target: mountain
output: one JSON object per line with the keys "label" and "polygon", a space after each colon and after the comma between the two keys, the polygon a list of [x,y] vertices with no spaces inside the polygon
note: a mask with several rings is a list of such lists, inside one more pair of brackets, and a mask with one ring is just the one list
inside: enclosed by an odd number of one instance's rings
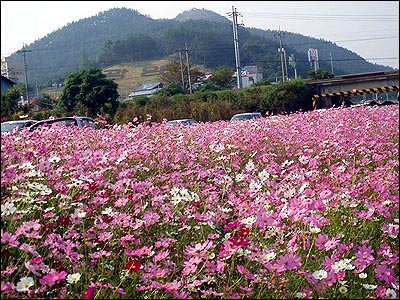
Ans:
{"label": "mountain", "polygon": [[[211,11],[203,9],[194,9],[181,13],[173,19],[155,19],[142,15],[135,10],[124,8],[115,8],[75,22],[70,23],[25,47],[28,71],[30,85],[49,86],[55,82],[62,83],[69,73],[95,66],[105,69],[111,66],[125,63],[160,60],[176,55],[177,60],[179,52],[185,58],[185,48],[187,44],[191,63],[214,69],[221,64],[235,67],[235,60],[232,29],[230,20]],[[357,54],[327,41],[284,31],[284,47],[288,56],[292,54],[295,56],[297,73],[305,79],[310,68],[307,55],[308,48],[318,49],[320,68],[331,70],[330,57],[333,57],[335,75],[389,70],[393,70],[392,68],[367,62]],[[277,31],[248,28],[239,26],[238,32],[240,39],[240,57],[242,66],[257,65],[265,78],[272,80],[279,77],[281,66],[278,48]],[[22,54],[15,52],[12,56],[14,60],[22,60]],[[293,77],[294,70],[288,66],[289,76]]]}
{"label": "mountain", "polygon": [[221,23],[230,24],[231,22],[230,20],[220,15],[209,10],[193,8],[193,9],[186,11],[183,12],[177,15],[174,19],[175,20],[181,22],[183,22],[191,20],[204,20]]}

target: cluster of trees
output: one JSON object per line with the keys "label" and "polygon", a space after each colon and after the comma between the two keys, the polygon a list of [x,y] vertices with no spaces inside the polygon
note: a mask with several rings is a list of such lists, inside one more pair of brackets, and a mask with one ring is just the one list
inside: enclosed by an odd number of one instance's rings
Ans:
{"label": "cluster of trees", "polygon": [[[158,91],[150,98],[143,96],[136,97],[130,101],[119,101],[118,85],[111,79],[107,79],[100,68],[90,68],[86,70],[72,73],[66,78],[59,100],[55,104],[48,95],[43,94],[38,98],[39,112],[30,116],[35,119],[41,119],[58,114],[62,116],[80,115],[89,116],[95,118],[100,115],[110,123],[122,123],[129,122],[135,117],[144,121],[147,115],[151,114],[153,121],[161,121],[167,119],[185,118],[189,117],[201,121],[211,121],[228,119],[234,114],[249,111],[257,111],[267,114],[289,113],[301,110],[312,110],[312,96],[313,92],[303,79],[292,80],[279,84],[271,84],[269,80],[263,80],[246,89],[234,89],[233,69],[225,65],[217,67],[207,83],[193,93],[189,93],[187,83],[178,63],[172,62],[167,67],[168,72],[164,72],[163,79],[166,84],[164,88]],[[12,88],[1,99],[1,117],[9,119],[16,119],[18,115],[29,113],[29,106],[22,107],[17,104],[24,90]],[[312,79],[330,78],[334,75],[328,71],[322,70],[315,71],[310,70],[308,75]],[[199,78],[204,75],[200,70],[194,68],[191,72],[193,78]]]}

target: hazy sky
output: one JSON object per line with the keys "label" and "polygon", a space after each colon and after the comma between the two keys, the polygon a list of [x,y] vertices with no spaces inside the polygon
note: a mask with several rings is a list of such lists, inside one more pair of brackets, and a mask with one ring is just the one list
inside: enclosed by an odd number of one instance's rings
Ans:
{"label": "hazy sky", "polygon": [[137,10],[140,14],[149,16],[154,19],[171,19],[183,11],[194,8],[207,9],[229,18],[228,13],[232,13],[232,6],[242,15],[237,19],[247,27],[275,30],[279,30],[296,33],[333,42],[356,53],[370,62],[393,67],[399,69],[399,1],[1,1],[1,56],[8,56],[22,48],[24,43],[28,45],[52,32],[57,30],[71,22],[92,16],[115,7],[124,7]]}

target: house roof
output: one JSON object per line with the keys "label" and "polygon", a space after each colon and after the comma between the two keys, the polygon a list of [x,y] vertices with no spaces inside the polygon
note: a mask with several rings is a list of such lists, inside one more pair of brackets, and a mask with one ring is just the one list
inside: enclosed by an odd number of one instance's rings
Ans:
{"label": "house roof", "polygon": [[157,83],[143,84],[133,91],[135,92],[151,90],[158,87],[158,86],[163,83],[160,82],[155,82]]}
{"label": "house roof", "polygon": [[8,78],[2,75],[1,76],[1,80],[3,80],[11,84],[15,85],[17,83]]}

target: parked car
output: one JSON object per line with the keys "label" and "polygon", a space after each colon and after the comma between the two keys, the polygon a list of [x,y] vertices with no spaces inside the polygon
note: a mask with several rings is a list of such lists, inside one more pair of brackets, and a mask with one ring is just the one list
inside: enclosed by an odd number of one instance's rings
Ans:
{"label": "parked car", "polygon": [[40,121],[39,121],[31,126],[29,128],[30,131],[33,131],[44,126],[74,126],[83,127],[88,126],[92,128],[96,128],[97,127],[96,123],[92,118],[79,116],[80,117],[65,117],[52,119],[48,119]]}
{"label": "parked car", "polygon": [[196,120],[189,118],[185,119],[181,119],[171,120],[167,122],[167,125],[171,126],[182,125],[191,125],[199,123]]}
{"label": "parked car", "polygon": [[10,121],[2,122],[1,125],[1,132],[2,134],[6,133],[11,132],[14,130],[19,131],[23,129],[23,128],[27,128],[34,124],[35,123],[39,121],[35,120],[16,120],[14,121]]}
{"label": "parked car", "polygon": [[249,113],[243,113],[235,114],[230,120],[231,123],[239,121],[249,120],[253,119],[257,119],[262,118],[262,116],[260,112],[253,112]]}

